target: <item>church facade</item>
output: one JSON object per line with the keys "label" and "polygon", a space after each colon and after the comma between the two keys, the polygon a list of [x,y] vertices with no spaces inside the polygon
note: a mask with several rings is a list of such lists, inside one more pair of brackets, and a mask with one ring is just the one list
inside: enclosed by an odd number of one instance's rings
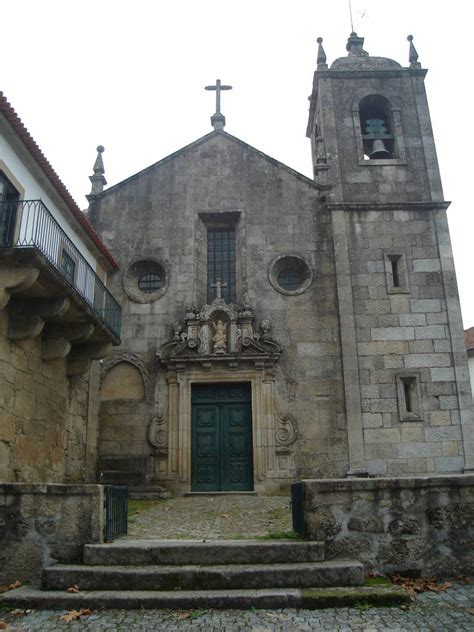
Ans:
{"label": "church facade", "polygon": [[175,492],[250,491],[276,494],[298,478],[456,473],[472,470],[474,453],[472,405],[459,304],[443,196],[421,66],[411,39],[409,68],[389,59],[369,56],[363,49],[363,39],[352,33],[347,44],[347,55],[328,65],[320,39],[307,128],[313,159],[314,179],[309,179],[225,132],[218,100],[211,133],[105,191],[101,155],[95,165],[88,217],[122,268],[110,281],[112,291],[122,304],[122,342],[102,364],[99,451],[103,479],[162,485]]}

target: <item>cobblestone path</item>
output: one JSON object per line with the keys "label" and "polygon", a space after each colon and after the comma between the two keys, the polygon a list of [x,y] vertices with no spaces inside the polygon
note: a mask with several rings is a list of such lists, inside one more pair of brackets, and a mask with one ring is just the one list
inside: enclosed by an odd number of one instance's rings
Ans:
{"label": "cobblestone path", "polygon": [[67,630],[71,632],[93,632],[126,631],[149,632],[158,630],[175,631],[187,630],[209,632],[272,632],[317,631],[338,632],[349,631],[372,632],[403,632],[411,630],[445,632],[474,631],[474,615],[470,613],[474,606],[474,584],[468,585],[455,584],[453,588],[439,594],[425,593],[419,596],[415,604],[409,608],[355,608],[331,609],[315,611],[289,609],[269,611],[262,610],[246,611],[205,611],[177,612],[148,610],[138,611],[108,611],[96,612],[70,623],[59,620],[59,616],[65,613],[52,611],[32,612],[26,615],[0,611],[0,620],[12,625],[9,632],[58,632]]}
{"label": "cobblestone path", "polygon": [[[135,539],[234,539],[251,538],[268,535],[270,532],[285,533],[293,529],[288,497],[236,496],[199,496],[181,497],[164,501],[149,502],[144,505],[152,507],[130,516],[128,537]],[[131,508],[140,507],[140,501],[131,504]]]}

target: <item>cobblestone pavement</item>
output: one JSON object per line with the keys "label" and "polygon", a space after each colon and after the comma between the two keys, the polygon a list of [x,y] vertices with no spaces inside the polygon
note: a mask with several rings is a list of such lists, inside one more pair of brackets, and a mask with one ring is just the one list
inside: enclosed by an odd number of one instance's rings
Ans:
{"label": "cobblestone pavement", "polygon": [[288,497],[236,496],[199,496],[181,497],[164,501],[156,501],[150,508],[130,516],[128,538],[141,539],[228,539],[251,538],[268,535],[269,532],[287,532],[292,530],[292,521]]}
{"label": "cobblestone pavement", "polygon": [[148,631],[161,630],[174,631],[189,630],[193,631],[226,632],[283,632],[323,630],[330,632],[357,631],[366,632],[445,631],[453,632],[474,630],[474,610],[474,584],[466,585],[456,583],[453,588],[438,594],[426,593],[419,596],[415,604],[408,608],[347,608],[312,611],[291,609],[268,611],[263,610],[241,611],[203,611],[179,612],[148,610],[136,611],[110,611],[94,612],[70,623],[58,620],[64,612],[43,611],[20,614],[0,611],[0,620],[11,625],[10,632],[57,632],[67,630],[71,632]]}

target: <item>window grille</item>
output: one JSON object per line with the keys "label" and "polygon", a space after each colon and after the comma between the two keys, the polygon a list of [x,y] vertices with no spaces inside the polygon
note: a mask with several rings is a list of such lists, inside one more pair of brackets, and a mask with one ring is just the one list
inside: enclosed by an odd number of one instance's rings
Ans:
{"label": "window grille", "polygon": [[208,229],[207,275],[208,299],[209,305],[217,295],[217,288],[212,286],[219,280],[222,286],[222,297],[226,303],[232,303],[236,302],[236,264],[235,241],[235,229]]}

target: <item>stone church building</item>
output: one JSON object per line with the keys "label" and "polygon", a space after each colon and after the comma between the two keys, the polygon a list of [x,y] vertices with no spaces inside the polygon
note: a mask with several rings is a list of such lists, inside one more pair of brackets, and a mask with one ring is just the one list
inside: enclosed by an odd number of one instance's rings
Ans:
{"label": "stone church building", "polygon": [[364,40],[352,32],[347,43],[347,54],[329,65],[320,38],[306,133],[311,142],[314,180],[304,176],[225,131],[225,119],[220,110],[220,93],[228,87],[216,82],[217,107],[209,134],[106,190],[101,150],[94,168],[88,218],[122,268],[108,283],[123,308],[122,342],[102,363],[99,448],[102,479],[163,486],[175,492],[252,491],[270,494],[285,490],[296,478],[462,473],[473,469],[474,433],[466,353],[444,200],[424,83],[425,75],[410,37],[408,68],[388,58],[370,56],[363,48]]}

